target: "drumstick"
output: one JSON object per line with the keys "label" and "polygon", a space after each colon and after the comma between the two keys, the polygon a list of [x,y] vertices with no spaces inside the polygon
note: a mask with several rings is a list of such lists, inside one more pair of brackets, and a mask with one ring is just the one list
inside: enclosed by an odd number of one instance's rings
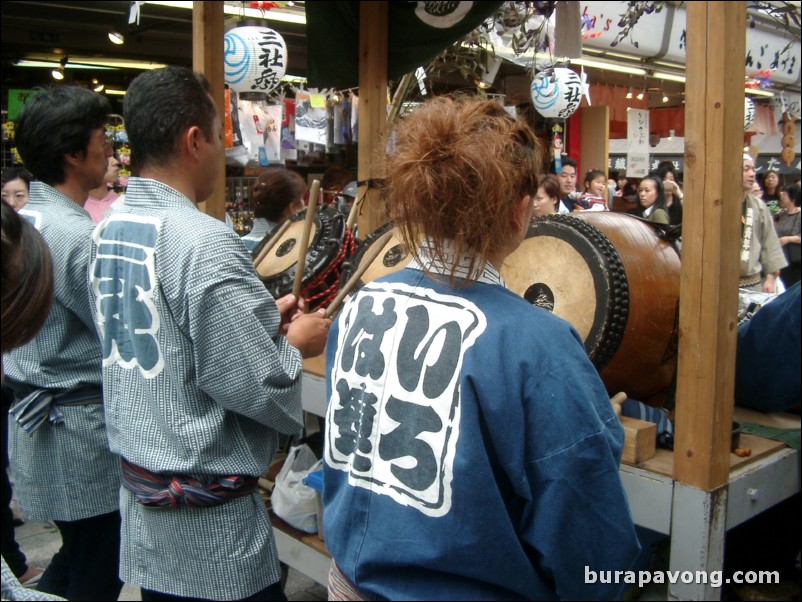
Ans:
{"label": "drumstick", "polygon": [[287,219],[279,228],[260,251],[257,257],[253,261],[254,268],[258,266],[268,253],[280,239],[292,223],[290,219]]}
{"label": "drumstick", "polygon": [[312,182],[304,227],[302,234],[294,283],[292,290],[293,296],[299,297],[303,275],[305,270],[305,263],[308,250],[309,240],[314,219],[320,186],[320,181],[316,179]]}
{"label": "drumstick", "polygon": [[361,260],[356,270],[341,289],[331,303],[325,310],[325,317],[330,318],[338,310],[344,299],[356,285],[364,273],[380,253],[392,235],[392,229],[382,235],[373,245],[372,247]]}
{"label": "drumstick", "polygon": [[356,220],[358,213],[359,209],[364,201],[367,195],[367,190],[361,197],[357,192],[357,197],[354,201],[348,216],[346,220],[346,226],[349,230],[353,231],[353,225]]}

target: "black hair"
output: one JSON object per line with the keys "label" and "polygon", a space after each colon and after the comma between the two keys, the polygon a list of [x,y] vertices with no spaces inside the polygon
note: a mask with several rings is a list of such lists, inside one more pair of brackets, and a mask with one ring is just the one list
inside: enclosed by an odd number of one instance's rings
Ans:
{"label": "black hair", "polygon": [[75,86],[60,86],[32,96],[24,107],[15,124],[15,143],[24,164],[34,177],[51,186],[65,182],[64,157],[68,154],[86,153],[92,131],[104,127],[108,116],[111,112],[111,105],[106,98],[87,89]]}
{"label": "black hair", "polygon": [[793,184],[783,187],[782,191],[786,193],[789,197],[796,207],[800,207],[800,203],[802,200],[802,188],[797,184]]}
{"label": "black hair", "polygon": [[147,166],[170,161],[177,150],[180,137],[191,126],[199,127],[207,141],[211,141],[214,131],[214,121],[219,118],[215,105],[210,95],[211,87],[206,77],[185,67],[169,66],[164,68],[148,71],[137,76],[128,87],[124,102],[124,122],[132,151],[131,162],[134,173]]}
{"label": "black hair", "polygon": [[666,161],[661,161],[658,165],[656,171],[657,176],[662,180],[664,180],[667,173],[672,173],[676,178],[676,171],[673,162],[668,160]]}
{"label": "black hair", "polygon": [[[564,166],[568,165],[574,167],[575,171],[577,168],[577,164],[575,160],[568,156],[561,156],[561,165]],[[549,173],[556,174],[556,164],[554,159],[552,159],[549,164]]]}
{"label": "black hair", "polygon": [[[641,184],[646,180],[653,182],[655,186],[657,194],[657,198],[653,206],[655,211],[660,208],[665,211],[668,216],[668,208],[666,207],[665,190],[661,176],[657,173],[651,173],[641,179]],[[638,199],[638,204],[637,215],[642,216],[646,209],[640,203],[640,199]]]}
{"label": "black hair", "polygon": [[11,167],[4,170],[0,179],[1,185],[4,186],[9,182],[19,179],[23,181],[26,185],[26,188],[30,189],[31,176],[27,170],[23,167]]}

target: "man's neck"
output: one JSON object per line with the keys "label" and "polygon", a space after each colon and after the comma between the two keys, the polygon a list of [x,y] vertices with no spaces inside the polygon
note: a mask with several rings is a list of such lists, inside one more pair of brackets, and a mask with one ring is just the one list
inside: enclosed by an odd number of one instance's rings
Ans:
{"label": "man's neck", "polygon": [[77,182],[68,180],[60,184],[53,185],[54,188],[72,200],[78,205],[83,208],[90,192],[84,186]]}
{"label": "man's neck", "polygon": [[103,185],[97,188],[93,189],[89,191],[89,195],[97,199],[103,199],[107,195],[109,190],[108,186],[104,183]]}

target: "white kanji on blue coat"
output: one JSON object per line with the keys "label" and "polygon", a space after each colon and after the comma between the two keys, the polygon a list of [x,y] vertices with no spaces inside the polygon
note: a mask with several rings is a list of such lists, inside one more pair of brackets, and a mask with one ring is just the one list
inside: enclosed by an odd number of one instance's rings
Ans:
{"label": "white kanji on blue coat", "polygon": [[104,366],[115,363],[127,368],[138,367],[145,378],[154,378],[164,369],[164,359],[158,343],[160,317],[153,299],[157,284],[155,270],[154,254],[161,222],[158,218],[120,214],[112,216],[100,224],[92,235],[98,250],[92,269],[92,287],[97,308],[97,320],[102,340]]}

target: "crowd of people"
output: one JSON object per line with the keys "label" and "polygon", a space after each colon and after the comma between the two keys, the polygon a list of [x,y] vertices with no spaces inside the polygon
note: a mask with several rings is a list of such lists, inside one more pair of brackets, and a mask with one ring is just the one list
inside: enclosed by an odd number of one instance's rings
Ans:
{"label": "crowd of people", "polygon": [[[63,544],[37,582],[43,599],[116,600],[124,582],[140,587],[142,600],[284,600],[277,549],[267,510],[257,488],[283,438],[303,428],[300,398],[302,359],[326,353],[328,406],[324,435],[324,523],[332,563],[328,590],[333,599],[618,599],[626,583],[584,580],[585,573],[632,569],[641,549],[619,474],[624,430],[575,327],[509,291],[498,269],[525,238],[531,220],[584,211],[611,211],[616,197],[639,203],[635,215],[661,226],[681,226],[684,192],[669,165],[635,183],[592,169],[578,192],[576,162],[565,156],[557,172],[539,177],[544,151],[532,128],[491,100],[433,98],[398,124],[387,165],[386,198],[390,216],[413,261],[407,266],[359,289],[332,320],[291,294],[274,300],[254,270],[251,253],[267,233],[306,205],[309,191],[300,175],[280,167],[266,169],[254,185],[255,229],[245,238],[197,209],[212,194],[224,155],[220,118],[205,78],[183,67],[166,67],[138,75],[127,90],[123,109],[134,171],[122,201],[111,188],[119,168],[104,126],[111,109],[104,97],[79,87],[62,85],[29,100],[16,123],[16,144],[26,169],[3,172],[3,370],[10,403],[7,444],[18,503],[26,518],[54,521]],[[753,195],[754,160],[744,155],[741,286],[774,291],[777,277],[799,280],[800,185],[782,186],[777,214]],[[32,579],[24,557],[14,557],[3,517],[3,589]],[[346,206],[347,170],[327,179],[323,194]]]}

